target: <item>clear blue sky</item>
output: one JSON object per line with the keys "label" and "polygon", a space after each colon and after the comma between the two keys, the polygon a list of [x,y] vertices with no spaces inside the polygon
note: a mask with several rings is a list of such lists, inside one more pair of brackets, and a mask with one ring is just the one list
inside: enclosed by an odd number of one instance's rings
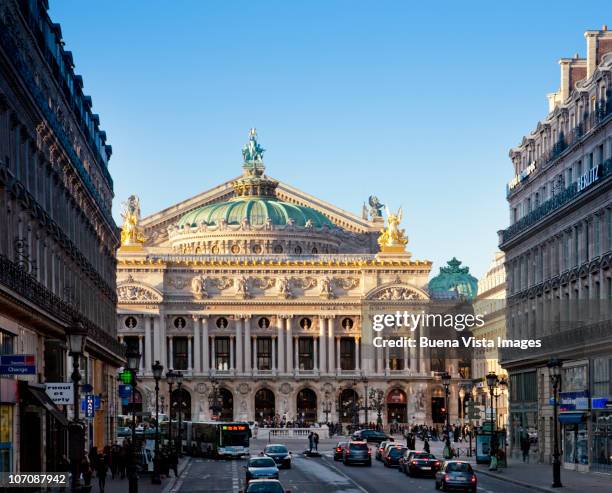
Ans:
{"label": "clear blue sky", "polygon": [[453,255],[459,257],[478,277],[484,273],[497,247],[497,230],[508,226],[505,184],[513,175],[507,152],[547,114],[545,94],[559,88],[559,58],[585,52],[584,30],[599,29],[605,21],[603,2],[526,2],[286,1],[109,1],[51,0],[50,17],[61,24],[67,49],[74,51],[75,62],[114,151],[109,167],[115,182],[115,218],[119,222],[120,203],[132,192],[140,196],[144,216],[192,196],[240,173],[241,149],[250,127],[257,126],[269,175],[359,215],[363,201],[373,193],[393,208],[403,205],[405,226],[414,258],[434,260],[434,272]]}

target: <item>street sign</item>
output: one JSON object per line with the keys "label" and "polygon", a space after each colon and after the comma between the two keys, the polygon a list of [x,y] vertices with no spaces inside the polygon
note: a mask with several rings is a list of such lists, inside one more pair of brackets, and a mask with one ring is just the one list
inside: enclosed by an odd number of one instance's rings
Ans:
{"label": "street sign", "polygon": [[56,404],[66,405],[70,405],[74,403],[73,383],[46,383],[45,385],[47,394],[52,401]]}
{"label": "street sign", "polygon": [[15,355],[4,355],[0,356],[0,375],[31,375],[36,374],[35,355],[21,355],[17,354]]}
{"label": "street sign", "polygon": [[81,392],[87,394],[92,392],[93,390],[93,386],[90,384],[84,384],[79,388],[81,388]]}
{"label": "street sign", "polygon": [[125,399],[130,397],[132,390],[132,389],[131,385],[127,384],[120,384],[118,387],[118,393],[120,398]]}
{"label": "street sign", "polygon": [[87,395],[86,398],[86,402],[85,417],[88,418],[93,418],[95,413],[95,407],[94,396],[92,395]]}

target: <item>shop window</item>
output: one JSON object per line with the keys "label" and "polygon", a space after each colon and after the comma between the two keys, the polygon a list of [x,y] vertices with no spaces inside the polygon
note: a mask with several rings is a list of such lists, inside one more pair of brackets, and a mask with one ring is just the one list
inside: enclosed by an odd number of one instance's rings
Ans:
{"label": "shop window", "polygon": [[15,336],[7,331],[0,330],[0,355],[14,354],[14,350]]}

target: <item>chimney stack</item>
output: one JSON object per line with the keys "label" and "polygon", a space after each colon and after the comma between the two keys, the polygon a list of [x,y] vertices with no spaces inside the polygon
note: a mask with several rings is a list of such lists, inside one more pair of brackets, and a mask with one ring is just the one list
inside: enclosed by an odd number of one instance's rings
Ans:
{"label": "chimney stack", "polygon": [[603,57],[607,53],[612,52],[612,31],[608,31],[606,25],[603,25],[602,30],[585,31],[585,36],[587,43],[587,78],[591,77],[600,63]]}

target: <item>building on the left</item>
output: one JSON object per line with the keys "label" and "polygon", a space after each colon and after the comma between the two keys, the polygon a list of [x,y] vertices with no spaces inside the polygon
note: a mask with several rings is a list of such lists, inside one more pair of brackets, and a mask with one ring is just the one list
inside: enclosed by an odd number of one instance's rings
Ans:
{"label": "building on the left", "polygon": [[[66,340],[66,328],[79,319],[88,330],[86,348],[80,363],[83,390],[95,396],[95,415],[89,419],[85,446],[103,446],[114,438],[116,407],[116,371],[122,361],[121,347],[116,340],[115,312],[116,308],[115,253],[119,241],[117,228],[111,214],[113,183],[107,167],[111,152],[97,114],[93,114],[91,97],[83,94],[83,78],[75,74],[72,54],[64,49],[61,28],[49,18],[47,0],[0,1],[0,354],[7,365],[0,366],[0,471],[57,471],[57,462],[68,449],[66,426],[72,415],[72,405],[62,405],[49,399],[44,384],[69,382],[71,365]],[[31,355],[24,362],[35,364],[17,369],[6,355]],[[27,374],[9,374],[17,371]]]}

